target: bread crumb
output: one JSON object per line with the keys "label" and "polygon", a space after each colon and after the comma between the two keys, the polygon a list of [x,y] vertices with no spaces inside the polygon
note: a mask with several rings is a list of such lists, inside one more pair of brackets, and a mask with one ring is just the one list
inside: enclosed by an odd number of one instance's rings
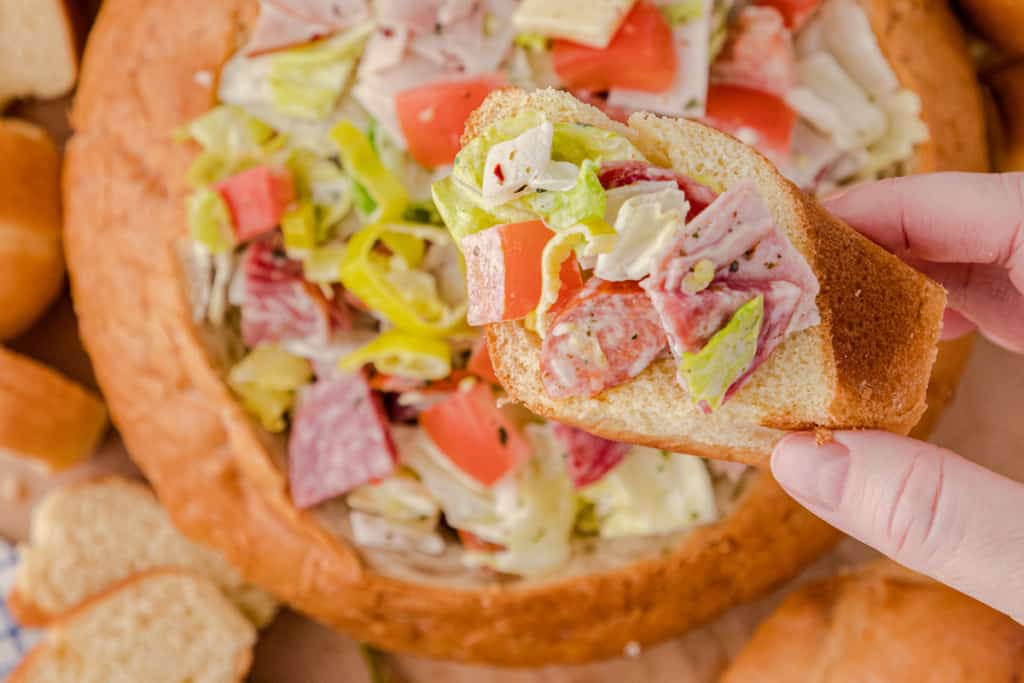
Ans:
{"label": "bread crumb", "polygon": [[207,70],[196,71],[193,77],[194,82],[198,85],[205,88],[210,88],[213,84],[213,75],[211,71]]}
{"label": "bread crumb", "polygon": [[14,475],[4,477],[0,485],[0,497],[4,501],[10,503],[15,503],[24,499],[26,492],[26,488],[25,484],[21,479]]}
{"label": "bread crumb", "polygon": [[641,647],[639,643],[635,641],[630,641],[625,645],[624,652],[625,656],[633,658],[638,657],[641,653]]}
{"label": "bread crumb", "polygon": [[815,438],[817,446],[822,446],[834,442],[834,434],[832,430],[824,428],[815,428]]}

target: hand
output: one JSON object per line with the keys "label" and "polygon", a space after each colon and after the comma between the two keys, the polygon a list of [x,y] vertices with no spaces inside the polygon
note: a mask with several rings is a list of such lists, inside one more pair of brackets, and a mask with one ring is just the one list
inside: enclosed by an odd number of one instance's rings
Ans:
{"label": "hand", "polygon": [[[936,578],[1024,623],[1024,486],[985,469],[945,449],[904,437],[877,431],[836,432],[834,442],[818,447],[812,435],[796,434],[783,438],[773,453],[771,468],[777,480],[795,499],[829,523],[913,569]],[[944,322],[944,337],[955,336],[977,327],[987,338],[1011,350],[1024,351],[1024,174],[993,175],[949,173],[894,179],[857,187],[825,203],[829,210],[947,287],[949,307]]]}

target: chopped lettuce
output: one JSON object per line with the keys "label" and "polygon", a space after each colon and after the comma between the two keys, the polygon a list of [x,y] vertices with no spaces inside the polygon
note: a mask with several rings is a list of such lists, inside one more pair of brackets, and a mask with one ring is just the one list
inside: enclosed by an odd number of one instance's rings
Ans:
{"label": "chopped lettuce", "polygon": [[674,27],[686,23],[703,15],[705,0],[683,0],[666,4],[661,4],[658,8],[661,12],[670,26]]}
{"label": "chopped lettuce", "polygon": [[339,360],[339,368],[345,371],[354,371],[367,364],[372,364],[378,372],[414,379],[427,381],[443,379],[451,373],[451,347],[447,342],[440,339],[416,336],[394,329],[383,332],[368,344],[346,355]]}
{"label": "chopped lettuce", "polygon": [[341,266],[344,260],[346,252],[346,244],[334,242],[312,248],[302,256],[304,278],[311,282],[324,285],[341,282]]}
{"label": "chopped lettuce", "polygon": [[548,50],[550,45],[550,39],[546,36],[540,33],[524,32],[516,35],[513,41],[514,45],[525,49],[532,52],[543,52]]}
{"label": "chopped lettuce", "polygon": [[316,242],[320,243],[328,239],[334,229],[351,211],[354,199],[348,178],[336,163],[328,159],[323,158],[313,151],[305,148],[296,148],[289,154],[286,163],[294,179],[298,198],[313,203],[316,209]]}
{"label": "chopped lettuce", "polygon": [[190,235],[192,240],[202,245],[212,254],[219,254],[228,252],[234,248],[234,236],[230,211],[225,201],[217,191],[205,188],[194,191],[186,200],[186,209]]}
{"label": "chopped lettuce", "polygon": [[502,119],[493,124],[459,151],[454,162],[453,175],[459,182],[478,190],[482,189],[485,164],[488,153],[493,146],[502,142],[513,139],[530,129],[540,126],[546,120],[540,112],[528,110],[513,117]]}
{"label": "chopped lettuce", "polygon": [[687,389],[692,402],[710,412],[720,408],[727,391],[750,367],[756,354],[759,336],[764,316],[764,295],[757,295],[738,309],[726,325],[712,336],[705,346],[696,352],[685,352],[681,354],[679,369],[680,380]]}
{"label": "chopped lettuce", "polygon": [[605,192],[598,178],[594,163],[588,159],[579,166],[579,173],[573,186],[563,191],[539,191],[527,199],[528,206],[543,218],[546,225],[557,232],[571,227],[577,224],[597,220],[603,220],[605,215],[606,197]]}
{"label": "chopped lettuce", "polygon": [[353,71],[363,44],[372,32],[373,24],[368,22],[359,25],[347,32],[335,37],[304,46],[277,52],[269,56],[268,87],[272,106],[282,114],[304,119],[317,120],[327,118],[332,112]]}
{"label": "chopped lettuce", "polygon": [[607,162],[633,160],[645,160],[643,156],[627,138],[619,133],[587,124],[577,123],[555,123],[552,145],[552,154],[554,159],[580,165],[587,159],[599,165]]}
{"label": "chopped lettuce", "polygon": [[561,265],[575,250],[585,260],[596,258],[600,259],[602,254],[608,253],[614,248],[617,238],[610,226],[601,219],[595,219],[584,223],[580,223],[555,235],[545,246],[542,252],[542,290],[538,305],[530,321],[530,325],[542,338],[546,336],[547,328],[547,312],[558,299],[561,288]]}
{"label": "chopped lettuce", "polygon": [[887,96],[880,104],[887,117],[887,128],[885,134],[867,149],[869,157],[867,163],[860,171],[858,176],[863,179],[874,179],[898,163],[912,157],[915,146],[929,140],[929,131],[927,126],[921,119],[921,102],[918,94],[905,88]]}
{"label": "chopped lettuce", "polygon": [[346,501],[350,508],[382,517],[391,521],[417,525],[432,531],[439,521],[440,513],[439,504],[428,489],[408,470],[399,469],[395,474],[377,483],[368,484],[358,487],[347,494]]}
{"label": "chopped lettuce", "polygon": [[677,188],[671,187],[627,198],[621,205],[615,220],[614,226],[618,239],[613,251],[598,256],[595,274],[603,279],[612,281],[639,280],[650,274],[656,258],[684,225],[689,205],[684,193]]}
{"label": "chopped lettuce", "polygon": [[312,380],[312,371],[309,361],[290,353],[277,344],[267,343],[256,347],[229,371],[228,384],[239,397],[247,411],[257,418],[266,429],[273,432],[283,431],[286,425],[285,415],[293,404],[296,390]]}
{"label": "chopped lettuce", "polygon": [[678,454],[637,446],[628,453],[623,461],[597,482],[580,489],[578,495],[585,504],[584,513],[579,522],[583,530],[597,533],[604,538],[665,534],[716,521],[718,514],[711,478],[703,460],[690,455]]}
{"label": "chopped lettuce", "polygon": [[193,139],[203,148],[186,171],[185,180],[191,187],[203,187],[264,161],[280,149],[284,141],[270,126],[247,113],[239,107],[228,105],[220,105],[177,130],[175,136],[178,141]]}

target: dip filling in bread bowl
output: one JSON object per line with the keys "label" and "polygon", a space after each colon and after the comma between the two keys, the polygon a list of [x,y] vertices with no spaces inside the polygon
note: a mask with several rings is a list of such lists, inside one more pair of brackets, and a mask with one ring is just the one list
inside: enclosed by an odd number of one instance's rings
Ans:
{"label": "dip filling in bread bowl", "polygon": [[[69,163],[69,248],[83,331],[127,442],[183,531],[219,548],[254,582],[325,622],[381,646],[436,656],[519,665],[616,655],[628,642],[652,643],[707,620],[727,607],[760,594],[831,545],[835,533],[784,496],[768,477],[737,467],[600,440],[502,404],[475,331],[462,320],[467,306],[458,251],[430,201],[430,185],[448,175],[466,116],[497,86],[520,85],[522,63],[542,62],[549,42],[515,29],[517,3],[430,3],[432,17],[370,15],[362,3],[347,3],[343,18],[303,13],[319,3],[232,4],[231,11],[188,0],[161,9],[112,0],[106,5],[86,66]],[[113,76],[132,77],[136,53],[141,73],[174,76],[176,89],[126,89],[112,109],[101,103]],[[184,11],[203,27],[190,44],[179,31],[173,41],[115,40],[154,28]],[[109,307],[102,298],[148,263],[142,294]],[[147,358],[169,357],[161,370],[137,357],[132,330],[146,340]],[[89,184],[100,165],[121,186],[113,193]],[[147,228],[176,254],[166,264],[160,247],[136,242]],[[89,226],[110,226],[113,249],[102,249]],[[126,204],[132,197],[150,206],[151,225]],[[822,178],[819,186],[856,180],[856,171]],[[394,9],[414,3],[379,3],[375,10]],[[461,40],[435,41],[453,30]],[[167,132],[180,125],[173,145]]]}
{"label": "dip filling in bread bowl", "polygon": [[[322,35],[317,22],[265,2],[250,41],[226,63],[218,79],[221,104],[179,131],[203,148],[188,171],[190,242],[185,248],[196,315],[229,350],[227,382],[249,413],[286,443],[291,500],[300,508],[315,508],[360,547],[402,552],[420,564],[455,553],[465,566],[508,576],[542,576],[562,568],[580,544],[682,533],[726,514],[741,487],[742,469],[607,440],[537,418],[505,402],[475,326],[526,316],[545,337],[545,383],[550,396],[591,395],[637,374],[668,349],[686,359],[679,378],[702,411],[710,412],[733,394],[785,336],[818,323],[816,275],[775,224],[752,183],[724,193],[650,163],[624,135],[590,126],[548,122],[539,111],[500,121],[455,157],[464,118],[493,89],[549,71],[608,110],[652,108],[699,117],[733,132],[771,157],[810,190],[901,171],[926,133],[916,95],[899,87],[856,1],[828,0],[815,12],[785,14],[770,6],[633,5],[604,50],[571,44],[529,3],[468,4],[439,9],[431,30],[389,5],[379,17],[351,12]],[[667,74],[655,79],[643,63],[617,74],[598,68],[645,30]],[[607,360],[605,330],[592,331],[586,316],[609,306],[629,320],[631,353]],[[448,33],[472,41],[471,53],[437,39]],[[546,27],[547,34],[515,34],[514,23]],[[670,246],[684,217],[693,234]],[[671,291],[679,278],[692,297],[676,300]],[[466,254],[470,291],[465,290],[460,249]],[[598,358],[584,347],[600,338]]]}

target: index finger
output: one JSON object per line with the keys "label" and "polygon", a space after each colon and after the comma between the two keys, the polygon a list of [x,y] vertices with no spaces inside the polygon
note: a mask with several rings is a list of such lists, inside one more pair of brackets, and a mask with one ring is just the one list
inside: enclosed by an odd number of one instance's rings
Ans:
{"label": "index finger", "polygon": [[910,254],[932,262],[997,264],[1008,268],[1017,287],[1024,288],[1024,173],[991,174],[942,173],[890,179],[858,186],[824,203],[827,208],[878,244],[898,254]]}

